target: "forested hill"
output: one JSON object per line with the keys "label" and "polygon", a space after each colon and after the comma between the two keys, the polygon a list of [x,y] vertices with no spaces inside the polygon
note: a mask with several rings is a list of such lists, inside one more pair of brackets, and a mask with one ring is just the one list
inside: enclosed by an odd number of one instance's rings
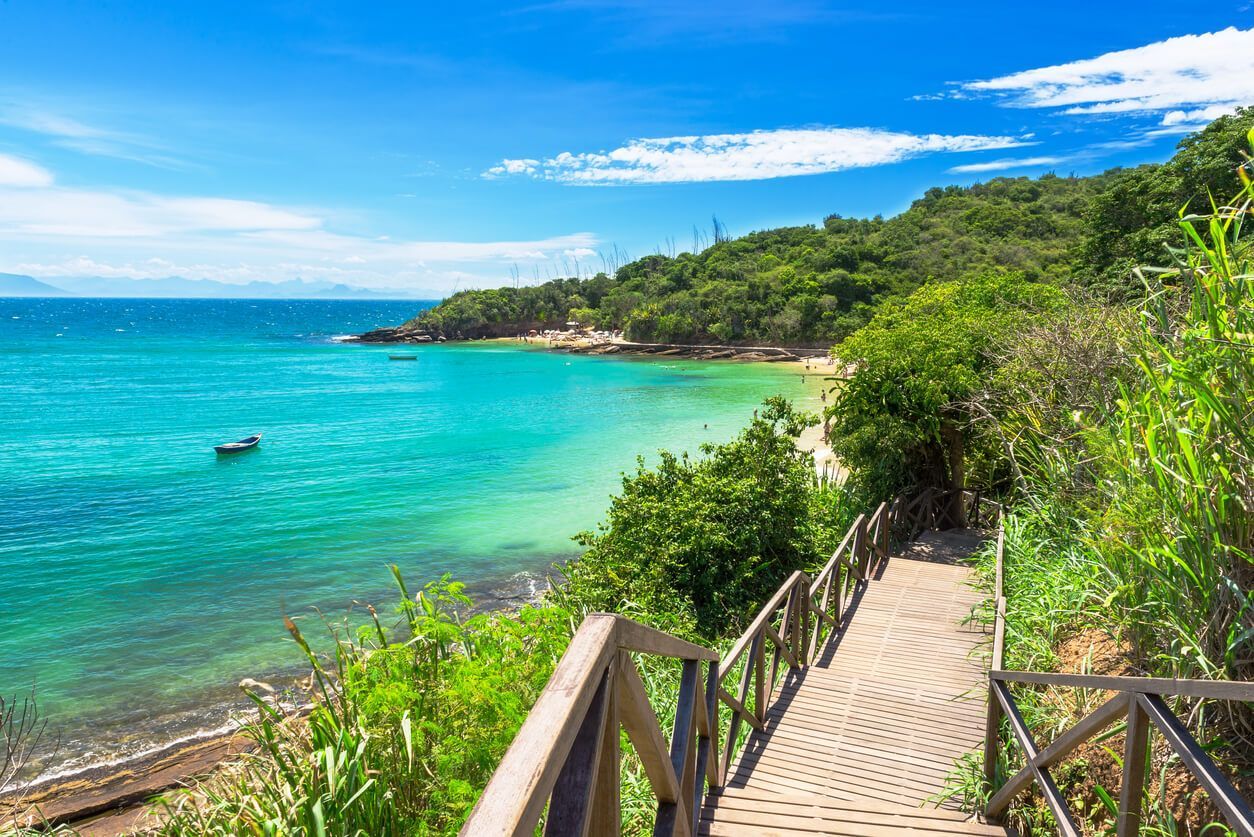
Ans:
{"label": "forested hill", "polygon": [[1128,272],[1135,264],[1161,260],[1163,245],[1177,238],[1176,213],[1185,200],[1205,198],[1207,188],[1225,185],[1239,162],[1245,134],[1254,123],[1254,109],[1244,109],[1183,140],[1171,162],[1085,177],[999,178],[969,187],[932,188],[895,218],[849,219],[830,215],[821,226],[784,227],[720,241],[701,252],[646,256],[608,275],[554,280],[535,286],[461,291],[405,325],[450,337],[511,336],[529,328],[557,327],[571,319],[604,329],[623,329],[629,339],[648,342],[831,345],[866,323],[881,300],[905,294],[932,279],[959,279],[997,269],[1022,272],[1028,279],[1093,285],[1115,293],[1128,286]]}

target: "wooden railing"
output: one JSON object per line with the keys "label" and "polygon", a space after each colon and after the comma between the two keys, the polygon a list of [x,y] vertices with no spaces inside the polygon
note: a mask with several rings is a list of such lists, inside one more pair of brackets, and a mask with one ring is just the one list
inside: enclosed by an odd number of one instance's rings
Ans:
{"label": "wooden railing", "polygon": [[[1165,697],[1254,702],[1254,683],[1069,674],[1003,670],[1007,605],[1004,589],[1004,507],[981,498],[978,492],[966,492],[967,514],[976,526],[983,514],[996,515],[997,529],[993,599],[994,635],[990,666],[984,753],[984,776],[991,795],[985,807],[985,816],[994,822],[1001,818],[1015,797],[1035,783],[1057,823],[1058,833],[1067,837],[1079,837],[1081,832],[1049,769],[1075,751],[1081,745],[1118,723],[1126,728],[1116,830],[1117,837],[1137,835],[1141,825],[1150,733],[1156,728],[1187,769],[1195,776],[1234,831],[1243,837],[1254,837],[1254,812],[1165,701]],[[1010,683],[1111,691],[1115,694],[1041,750],[1034,739],[1011,692]],[[997,773],[1003,718],[1027,760],[1025,766],[999,786]]]}
{"label": "wooden railing", "polygon": [[[827,640],[844,626],[848,599],[874,578],[879,562],[889,556],[893,543],[909,540],[941,518],[949,494],[929,491],[911,500],[901,496],[856,519],[826,564],[814,577],[795,571],[765,604],[720,662],[718,653],[610,614],[592,614],[585,619],[463,828],[462,835],[532,835],[543,817],[545,834],[617,834],[620,814],[619,728],[624,729],[641,760],[658,804],[654,835],[689,835],[694,833],[706,787],[723,786],[744,724],[763,730],[783,665],[796,672],[808,666]],[[674,728],[669,743],[665,740],[632,658],[631,652],[682,659],[683,667]],[[720,760],[719,702],[731,711]],[[701,664],[708,664],[701,690]],[[738,686],[731,683],[739,665]]]}
{"label": "wooden railing", "polygon": [[[544,835],[618,834],[620,829],[620,728],[625,730],[640,759],[657,802],[655,834],[693,835],[707,783],[718,786],[716,682],[718,677],[718,653],[615,615],[598,613],[586,617],[463,828],[463,835],[533,835],[545,812]],[[632,656],[633,652],[683,660],[675,723],[669,744],[665,739]]]}
{"label": "wooden railing", "polygon": [[[1196,778],[1234,831],[1243,837],[1254,837],[1254,812],[1163,699],[1170,696],[1229,701],[1254,701],[1254,683],[1005,671],[995,670],[990,673],[991,695],[989,706],[990,723],[999,724],[1002,716],[1008,720],[1011,732],[1026,757],[1027,764],[993,792],[984,813],[994,821],[1003,814],[1015,796],[1035,783],[1054,817],[1060,835],[1079,837],[1081,832],[1051,774],[1051,767],[1072,753],[1079,746],[1121,720],[1126,726],[1122,779],[1118,806],[1117,837],[1136,835],[1140,829],[1151,729],[1157,729],[1188,771]],[[1010,689],[1011,683],[1114,691],[1108,700],[1041,750],[1035,742]],[[1001,735],[995,733],[986,742],[986,751],[995,765]]]}

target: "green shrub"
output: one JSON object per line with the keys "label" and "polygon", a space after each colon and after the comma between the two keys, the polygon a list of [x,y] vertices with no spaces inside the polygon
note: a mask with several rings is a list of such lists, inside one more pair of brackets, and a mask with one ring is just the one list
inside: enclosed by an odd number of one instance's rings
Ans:
{"label": "green shrub", "polygon": [[636,474],[624,478],[622,493],[612,500],[607,521],[598,532],[585,532],[577,538],[588,550],[566,570],[566,593],[583,608],[627,613],[663,629],[710,640],[732,631],[796,569],[807,569],[822,561],[833,530],[840,528],[839,499],[821,497],[810,458],[796,449],[796,437],[812,418],[795,412],[785,400],[769,398],[759,416],[730,443],[704,446],[699,459],[663,453],[656,468],[640,466]]}
{"label": "green shrub", "polygon": [[389,637],[377,619],[353,637],[340,630],[331,662],[316,654],[290,619],[287,627],[312,667],[316,703],[306,720],[287,717],[257,697],[258,720],[245,730],[261,747],[256,753],[246,754],[195,791],[166,802],[159,832],[172,835],[285,835],[450,834],[457,831],[551,673],[573,631],[571,615],[558,606],[526,607],[515,614],[479,615],[463,622],[455,614],[471,603],[447,577],[409,598],[402,581],[401,609],[408,638],[399,642]]}
{"label": "green shrub", "polygon": [[[910,487],[964,485],[963,471],[971,441],[969,402],[991,371],[990,346],[1034,319],[1059,314],[1068,302],[1058,288],[1027,281],[1019,274],[992,273],[966,281],[935,283],[922,287],[901,302],[883,306],[870,323],[833,350],[840,360],[855,367],[853,375],[842,384],[829,411],[832,449],[852,473],[852,485],[868,498],[880,500]],[[971,484],[988,485],[992,480],[987,474],[977,475]]]}

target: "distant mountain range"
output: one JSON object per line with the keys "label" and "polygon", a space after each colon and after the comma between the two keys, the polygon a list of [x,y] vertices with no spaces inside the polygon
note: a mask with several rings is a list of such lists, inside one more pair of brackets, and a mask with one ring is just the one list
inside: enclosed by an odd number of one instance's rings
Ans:
{"label": "distant mountain range", "polygon": [[60,288],[44,283],[29,276],[13,274],[0,273],[0,297],[53,297],[72,296],[69,292]]}
{"label": "distant mountain range", "polygon": [[256,281],[241,285],[206,279],[189,279],[181,277],[170,277],[155,279],[138,279],[95,277],[56,277],[53,284],[24,275],[0,273],[0,297],[56,297],[75,296],[86,297],[262,299],[441,299],[445,293],[432,289],[395,289],[375,290],[328,282],[311,282],[297,279],[271,283]]}

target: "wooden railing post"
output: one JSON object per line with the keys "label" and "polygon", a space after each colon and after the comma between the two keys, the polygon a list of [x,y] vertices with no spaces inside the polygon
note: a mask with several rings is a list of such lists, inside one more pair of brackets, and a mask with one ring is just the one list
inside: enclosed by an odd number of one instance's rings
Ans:
{"label": "wooden railing post", "polygon": [[809,664],[809,656],[806,638],[808,634],[809,618],[808,596],[809,578],[803,574],[798,577],[794,591],[794,606],[793,633],[792,640],[794,657],[799,667],[803,667]]}
{"label": "wooden railing post", "polygon": [[[989,672],[1001,670],[1003,666],[1006,601],[1003,596],[1003,576],[1004,530],[999,525],[999,532],[995,556],[994,607],[994,635]],[[996,788],[996,770],[1000,747],[1001,707],[993,688],[993,682],[990,677],[987,705],[983,766],[985,781],[990,793]]]}
{"label": "wooden railing post", "polygon": [[[599,773],[604,765],[601,752],[607,727],[608,708],[612,701],[614,667],[612,663],[604,673],[554,787],[545,826],[545,837],[582,837],[587,833],[594,814],[596,791],[600,783]],[[614,784],[616,789],[618,764],[616,757],[612,766]],[[614,737],[617,743],[617,726]]]}
{"label": "wooden railing post", "polygon": [[760,634],[755,639],[754,654],[755,697],[754,712],[759,724],[765,724],[766,702],[768,694],[766,684],[766,670],[765,637]]}
{"label": "wooden railing post", "polygon": [[1116,837],[1133,837],[1138,834],[1140,829],[1150,727],[1148,716],[1141,707],[1136,694],[1129,693],[1128,698],[1128,708],[1126,738]]}
{"label": "wooden railing post", "polygon": [[996,778],[996,768],[1000,753],[1000,730],[1002,715],[1000,703],[990,682],[986,698],[987,705],[984,748],[983,757],[983,772],[986,786],[990,793],[997,788]]}
{"label": "wooden railing post", "polygon": [[659,801],[654,832],[655,837],[671,837],[676,834],[691,834],[690,828],[685,826],[693,821],[691,807],[694,797],[693,788],[695,775],[694,748],[694,731],[698,697],[698,663],[694,660],[684,660],[675,719],[670,748],[671,767],[679,785],[675,802]]}
{"label": "wooden railing post", "polygon": [[882,547],[886,555],[891,551],[891,545],[893,534],[893,529],[897,502],[895,498],[888,505],[885,511],[883,521]]}
{"label": "wooden railing post", "polygon": [[704,773],[711,789],[720,788],[723,782],[719,766],[718,742],[719,738],[719,700],[718,695],[720,668],[718,662],[709,662],[705,690],[705,704],[706,726],[703,732],[699,760],[699,774]]}

